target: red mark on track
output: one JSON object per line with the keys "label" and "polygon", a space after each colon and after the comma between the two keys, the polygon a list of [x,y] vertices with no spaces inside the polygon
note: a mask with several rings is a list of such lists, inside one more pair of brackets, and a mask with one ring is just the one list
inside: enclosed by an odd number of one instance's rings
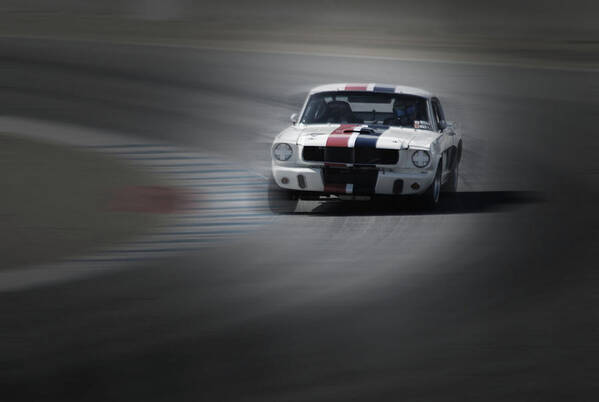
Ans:
{"label": "red mark on track", "polygon": [[345,90],[348,91],[366,91],[367,89],[367,85],[346,85]]}
{"label": "red mark on track", "polygon": [[348,147],[349,140],[352,135],[344,133],[345,130],[350,130],[357,126],[356,124],[342,124],[331,133],[330,133],[326,143],[326,147]]}
{"label": "red mark on track", "polygon": [[180,190],[167,187],[157,186],[130,186],[117,189],[114,191],[108,205],[108,209],[112,211],[125,212],[154,213],[173,213],[182,209],[188,202],[186,194]]}

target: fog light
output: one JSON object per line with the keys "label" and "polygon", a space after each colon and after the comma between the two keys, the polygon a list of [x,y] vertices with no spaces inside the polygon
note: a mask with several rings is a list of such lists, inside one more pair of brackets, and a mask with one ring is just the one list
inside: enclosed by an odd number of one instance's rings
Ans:
{"label": "fog light", "polygon": [[411,187],[413,190],[417,190],[421,187],[420,186],[419,184],[415,182],[415,184],[414,182],[411,186]]}
{"label": "fog light", "polygon": [[287,184],[289,183],[289,179],[285,177],[284,176],[281,180],[282,184]]}

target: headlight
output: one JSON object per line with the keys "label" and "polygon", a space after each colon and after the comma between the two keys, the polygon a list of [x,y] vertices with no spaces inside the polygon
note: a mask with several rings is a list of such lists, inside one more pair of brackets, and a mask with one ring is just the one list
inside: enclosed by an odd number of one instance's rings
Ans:
{"label": "headlight", "polygon": [[418,150],[412,154],[412,161],[415,166],[419,168],[423,168],[427,166],[429,164],[430,160],[430,156],[429,152],[420,150]]}
{"label": "headlight", "polygon": [[291,146],[285,143],[280,143],[275,146],[275,147],[273,151],[274,156],[277,160],[282,161],[286,161],[290,159],[293,153]]}

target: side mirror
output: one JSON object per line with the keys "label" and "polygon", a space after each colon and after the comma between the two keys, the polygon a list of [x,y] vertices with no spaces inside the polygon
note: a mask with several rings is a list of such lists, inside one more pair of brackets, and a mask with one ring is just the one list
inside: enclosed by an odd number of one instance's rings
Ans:
{"label": "side mirror", "polygon": [[443,121],[440,121],[438,125],[440,130],[443,131],[447,131],[447,133],[451,135],[455,134],[454,131],[455,127],[455,123],[454,122],[442,120]]}
{"label": "side mirror", "polygon": [[293,113],[290,117],[290,120],[293,125],[295,125],[297,122],[298,115],[297,113]]}

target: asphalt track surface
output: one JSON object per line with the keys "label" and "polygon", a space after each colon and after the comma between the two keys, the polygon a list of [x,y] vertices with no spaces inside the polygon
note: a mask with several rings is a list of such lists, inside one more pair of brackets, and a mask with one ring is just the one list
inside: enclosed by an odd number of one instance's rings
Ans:
{"label": "asphalt track surface", "polygon": [[1,114],[68,122],[133,134],[221,154],[257,172],[267,172],[270,141],[298,109],[309,86],[344,81],[398,83],[427,88],[440,96],[450,119],[459,122],[465,139],[459,194],[445,198],[438,212],[427,213],[410,204],[394,208],[358,203],[303,203],[298,214],[277,216],[273,224],[246,238],[168,260],[153,260],[140,267],[59,284],[0,294],[2,382],[2,400],[111,401],[149,400],[272,401],[464,401],[597,400],[598,321],[596,256],[598,232],[597,198],[599,83],[596,72],[468,64],[189,49],[185,48],[4,40],[0,76]]}

